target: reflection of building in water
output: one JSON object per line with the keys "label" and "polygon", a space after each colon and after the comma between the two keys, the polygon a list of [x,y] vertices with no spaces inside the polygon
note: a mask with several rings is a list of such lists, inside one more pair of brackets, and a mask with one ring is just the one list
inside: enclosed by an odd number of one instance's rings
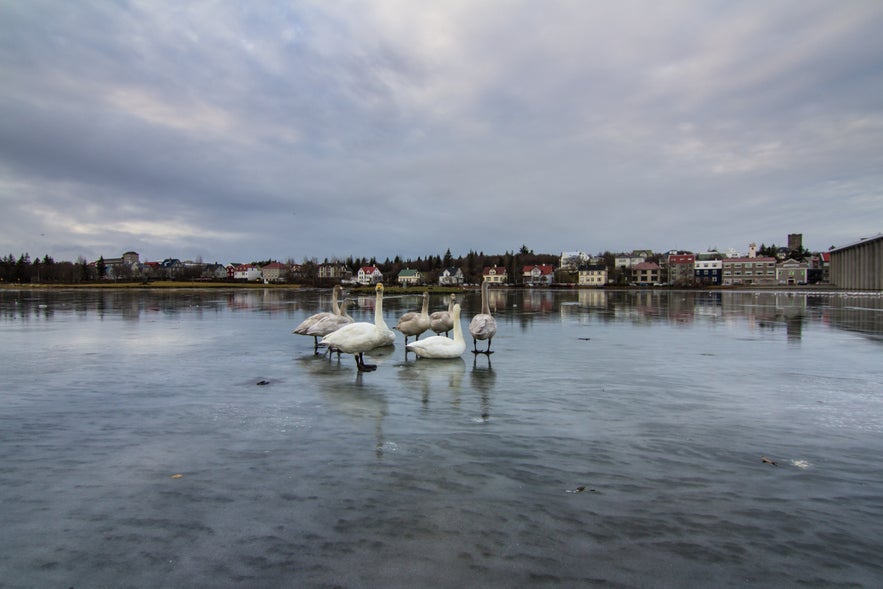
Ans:
{"label": "reflection of building in water", "polygon": [[711,292],[704,292],[696,293],[694,300],[694,318],[718,319],[722,318],[721,297],[722,293],[715,291]]}
{"label": "reflection of building in water", "polygon": [[762,327],[770,327],[774,325],[777,313],[774,293],[766,292],[723,292],[721,300],[722,315],[724,319],[745,318],[750,322]]}
{"label": "reflection of building in water", "polygon": [[554,309],[553,293],[547,290],[530,289],[523,291],[522,309],[524,312],[539,313],[549,313]]}
{"label": "reflection of building in water", "polygon": [[675,323],[692,323],[694,317],[696,305],[695,299],[697,294],[693,292],[682,292],[684,293],[673,292],[669,298],[669,303],[667,307],[668,318]]}
{"label": "reflection of building in water", "polygon": [[883,341],[883,294],[875,293],[864,296],[860,295],[835,297],[822,310],[822,321],[838,328],[869,335]]}
{"label": "reflection of building in water", "polygon": [[602,310],[606,309],[608,300],[608,294],[606,291],[600,290],[578,289],[578,302],[581,307],[592,308]]}
{"label": "reflection of building in water", "polygon": [[508,293],[508,289],[488,289],[488,302],[493,314],[494,310],[506,308],[506,305]]}
{"label": "reflection of building in water", "polygon": [[803,324],[807,317],[807,296],[798,294],[790,293],[775,293],[776,308],[780,318],[785,322],[787,333],[787,337],[789,341],[800,341],[802,334],[802,330]]}

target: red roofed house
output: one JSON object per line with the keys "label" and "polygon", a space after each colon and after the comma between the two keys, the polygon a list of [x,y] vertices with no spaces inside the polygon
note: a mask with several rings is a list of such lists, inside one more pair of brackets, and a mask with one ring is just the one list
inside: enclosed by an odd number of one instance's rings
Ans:
{"label": "red roofed house", "polygon": [[508,280],[507,272],[505,268],[494,265],[493,267],[485,267],[483,270],[483,281],[493,284],[505,284]]}
{"label": "red roofed house", "polygon": [[261,267],[262,276],[265,283],[270,282],[284,282],[288,277],[290,270],[287,265],[277,262],[273,262]]}
{"label": "red roofed house", "polygon": [[375,266],[363,266],[358,270],[357,277],[357,282],[360,284],[367,285],[376,284],[383,281],[383,276],[379,269]]}
{"label": "red roofed house", "polygon": [[683,286],[695,283],[695,255],[691,254],[670,254],[668,257],[668,270],[669,268],[668,282],[673,285]]}
{"label": "red roofed house", "polygon": [[542,265],[532,265],[524,266],[522,274],[523,278],[523,283],[526,285],[551,285],[554,277],[554,268],[550,265],[544,264]]}
{"label": "red roofed house", "polygon": [[234,267],[234,279],[239,280],[251,281],[260,280],[262,276],[261,270],[259,266],[252,264],[244,264]]}

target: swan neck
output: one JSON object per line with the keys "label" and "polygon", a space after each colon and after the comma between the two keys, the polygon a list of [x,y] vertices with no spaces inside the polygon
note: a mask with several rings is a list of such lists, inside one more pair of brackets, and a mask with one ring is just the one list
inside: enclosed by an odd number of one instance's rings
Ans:
{"label": "swan neck", "polygon": [[375,314],[375,326],[386,328],[386,325],[383,319],[383,315],[382,302],[383,296],[381,291],[378,291],[376,295]]}
{"label": "swan neck", "polygon": [[482,314],[490,315],[490,311],[488,299],[488,289],[489,283],[485,281],[482,285],[481,293],[482,309]]}
{"label": "swan neck", "polygon": [[453,311],[453,336],[454,341],[458,342],[465,341],[462,329],[460,318],[460,309],[457,305]]}
{"label": "swan neck", "polygon": [[335,285],[332,292],[332,312],[336,315],[341,315],[340,307],[338,302],[338,298],[340,287]]}

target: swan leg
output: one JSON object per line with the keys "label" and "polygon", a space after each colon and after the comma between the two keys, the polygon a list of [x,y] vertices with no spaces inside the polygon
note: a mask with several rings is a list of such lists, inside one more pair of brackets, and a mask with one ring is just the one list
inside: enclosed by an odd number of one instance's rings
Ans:
{"label": "swan leg", "polygon": [[487,355],[494,353],[491,349],[490,350],[492,338],[489,338],[488,340],[488,344],[487,348],[484,353]]}
{"label": "swan leg", "polygon": [[361,372],[367,372],[376,370],[377,366],[375,365],[365,364],[363,356],[363,353],[359,352],[361,353],[355,355],[358,370]]}
{"label": "swan leg", "polygon": [[319,342],[318,336],[314,336],[314,354],[317,355],[318,355]]}

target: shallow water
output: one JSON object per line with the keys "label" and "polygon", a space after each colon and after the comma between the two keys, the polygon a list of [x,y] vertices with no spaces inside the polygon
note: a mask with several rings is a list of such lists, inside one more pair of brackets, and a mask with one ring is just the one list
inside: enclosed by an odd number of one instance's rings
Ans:
{"label": "shallow water", "polygon": [[[404,352],[403,340],[370,356],[378,371],[359,375],[352,357],[314,356],[312,339],[290,333],[303,318],[330,305],[327,291],[0,291],[0,587],[510,587],[526,585],[640,587],[879,587],[883,576],[883,361],[883,295],[857,293],[508,290],[490,293],[499,328],[490,357],[469,353],[453,361],[416,360]],[[385,299],[386,323],[420,304],[416,295]],[[351,314],[358,320],[373,320],[373,297],[361,297]],[[480,305],[474,293],[464,300],[464,327]],[[440,294],[432,297],[432,311],[447,306]]]}

